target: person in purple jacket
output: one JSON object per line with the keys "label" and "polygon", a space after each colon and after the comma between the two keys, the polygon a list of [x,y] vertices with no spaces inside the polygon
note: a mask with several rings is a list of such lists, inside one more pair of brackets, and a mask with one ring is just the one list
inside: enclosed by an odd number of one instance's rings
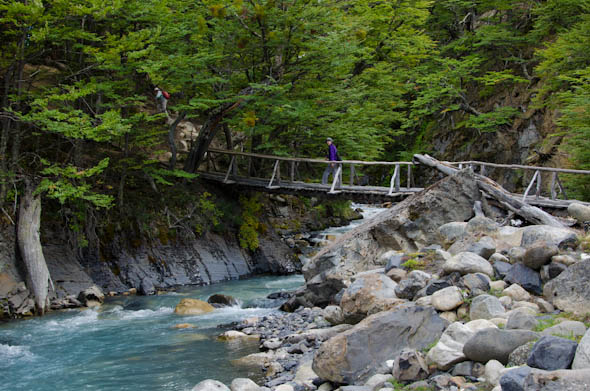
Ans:
{"label": "person in purple jacket", "polygon": [[[337,149],[333,142],[332,138],[328,137],[326,140],[328,147],[328,153],[325,159],[334,162],[341,160],[338,155]],[[322,178],[322,184],[327,184],[330,174],[335,175],[337,163],[329,163],[324,171]]]}

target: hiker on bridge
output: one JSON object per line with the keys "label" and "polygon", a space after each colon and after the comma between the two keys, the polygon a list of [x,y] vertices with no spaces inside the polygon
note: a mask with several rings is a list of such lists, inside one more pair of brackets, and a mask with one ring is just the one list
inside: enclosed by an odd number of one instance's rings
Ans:
{"label": "hiker on bridge", "polygon": [[[328,151],[326,159],[332,162],[336,162],[341,160],[339,156],[338,157],[338,152],[336,147],[333,142],[332,138],[328,137],[326,140],[328,147]],[[336,163],[329,163],[324,171],[322,178],[322,184],[327,184],[330,174],[336,175],[336,171],[338,164]]]}

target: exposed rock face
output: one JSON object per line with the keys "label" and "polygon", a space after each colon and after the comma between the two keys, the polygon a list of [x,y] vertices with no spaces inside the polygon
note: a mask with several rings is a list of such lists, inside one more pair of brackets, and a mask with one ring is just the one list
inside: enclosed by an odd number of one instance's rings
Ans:
{"label": "exposed rock face", "polygon": [[447,222],[466,221],[473,216],[472,208],[475,201],[480,200],[480,192],[467,170],[456,175],[445,178],[427,190],[411,196],[363,224],[343,235],[331,245],[322,250],[305,266],[303,271],[306,280],[330,268],[337,268],[352,276],[357,272],[383,266],[386,261],[380,256],[390,250],[399,250],[414,252],[422,247],[439,241],[439,227]]}
{"label": "exposed rock face", "polygon": [[213,311],[215,308],[208,303],[197,299],[184,298],[180,302],[175,309],[175,313],[182,315],[198,315],[209,312]]}
{"label": "exposed rock face", "polygon": [[587,282],[590,281],[590,260],[586,260],[571,266],[554,279],[545,284],[543,291],[544,295],[553,305],[562,310],[572,312],[576,314],[582,315],[588,312],[590,307],[590,284]]}
{"label": "exposed rock face", "polygon": [[313,364],[313,370],[323,379],[338,383],[353,384],[359,380],[363,380],[379,370],[379,366],[387,360],[399,354],[403,348],[422,349],[440,337],[447,323],[439,317],[434,309],[416,306],[410,306],[394,311],[386,311],[368,317],[352,328],[324,342],[316,354]]}
{"label": "exposed rock face", "polygon": [[396,297],[395,290],[397,284],[388,277],[382,274],[372,273],[361,275],[345,290],[340,304],[345,321],[351,323],[357,323],[367,316],[382,311],[391,309],[404,302]]}
{"label": "exposed rock face", "polygon": [[532,340],[538,338],[538,334],[534,332],[522,330],[502,330],[493,328],[489,328],[478,331],[464,346],[463,351],[466,357],[474,361],[482,362],[486,362],[492,359],[497,360],[504,364],[508,362],[510,353],[518,347]]}

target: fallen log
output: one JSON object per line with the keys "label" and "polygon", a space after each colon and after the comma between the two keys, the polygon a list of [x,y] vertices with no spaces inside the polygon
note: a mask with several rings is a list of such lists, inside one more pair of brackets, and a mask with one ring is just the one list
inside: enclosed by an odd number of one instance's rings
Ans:
{"label": "fallen log", "polygon": [[[565,225],[560,220],[538,208],[520,201],[514,197],[500,185],[491,179],[481,175],[475,174],[475,180],[480,190],[488,197],[496,200],[508,210],[518,215],[530,223],[535,224],[540,224],[563,228]],[[431,167],[435,168],[447,175],[455,175],[459,170],[443,163],[427,155],[415,154],[412,161]]]}

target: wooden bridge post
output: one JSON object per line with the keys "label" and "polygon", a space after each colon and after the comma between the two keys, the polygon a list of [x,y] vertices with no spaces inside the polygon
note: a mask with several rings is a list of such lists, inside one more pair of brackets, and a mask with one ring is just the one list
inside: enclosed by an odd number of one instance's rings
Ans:
{"label": "wooden bridge post", "polygon": [[228,179],[231,172],[232,174],[232,170],[234,163],[235,159],[235,155],[233,155],[231,159],[230,164],[226,173],[225,177],[223,181],[223,183],[228,183]]}
{"label": "wooden bridge post", "polygon": [[390,184],[388,195],[392,195],[393,193],[394,185],[397,192],[399,192],[399,166],[397,163],[395,166],[394,172],[391,179]]}
{"label": "wooden bridge post", "polygon": [[480,166],[480,175],[485,176],[485,166],[486,165],[482,164]]}
{"label": "wooden bridge post", "polygon": [[393,171],[397,172],[395,183],[395,187],[397,193],[398,192],[400,191],[400,176],[401,178],[400,171],[400,165],[398,164],[395,165],[395,170]]}
{"label": "wooden bridge post", "polygon": [[290,182],[293,183],[294,183],[295,179],[295,161],[291,161],[290,164]]}
{"label": "wooden bridge post", "polygon": [[339,193],[337,192],[339,191],[335,191],[337,185],[341,180],[342,166],[341,164],[337,164],[337,168],[336,171],[333,176],[334,176],[333,182],[331,187],[328,193],[331,194]]}
{"label": "wooden bridge post", "polygon": [[[273,170],[273,172],[269,183],[266,187],[270,189],[273,188],[273,183],[275,179],[275,177],[277,177],[277,181],[280,185],[280,160],[276,160],[275,163]],[[278,187],[277,185],[275,188]]]}
{"label": "wooden bridge post", "polygon": [[407,189],[410,190],[411,186],[411,164],[408,164],[407,171]]}
{"label": "wooden bridge post", "polygon": [[356,165],[352,164],[350,166],[350,186],[353,186],[354,184],[355,166]]}
{"label": "wooden bridge post", "polygon": [[[524,203],[526,203],[526,198],[533,185],[537,179],[537,178],[540,174],[539,170],[536,170],[534,175],[533,175],[532,179],[525,192],[523,196],[522,201]],[[539,188],[540,188],[539,184],[538,187]]]}

